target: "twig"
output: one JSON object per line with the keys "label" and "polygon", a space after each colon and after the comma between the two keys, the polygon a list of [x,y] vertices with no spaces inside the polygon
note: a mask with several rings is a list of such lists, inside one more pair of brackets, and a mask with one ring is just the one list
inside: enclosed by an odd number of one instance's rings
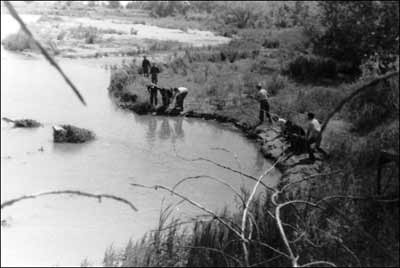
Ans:
{"label": "twig", "polygon": [[130,208],[136,212],[138,209],[129,201],[123,198],[117,196],[106,194],[94,194],[80,191],[72,190],[62,190],[60,191],[53,191],[38,193],[39,194],[26,195],[13,199],[6,201],[1,204],[1,209],[14,204],[23,200],[29,199],[33,199],[39,197],[49,195],[53,195],[66,194],[77,195],[92,198],[97,198],[101,203],[101,198],[105,198],[114,200],[127,204]]}
{"label": "twig", "polygon": [[326,261],[314,261],[316,262],[312,262],[299,266],[302,267],[307,267],[315,265],[321,266],[319,265],[323,264],[328,265],[333,267],[337,267],[336,266],[334,263]]}
{"label": "twig", "polygon": [[21,28],[33,41],[47,60],[61,75],[82,103],[86,106],[86,103],[84,99],[77,88],[75,86],[65,74],[61,68],[56,62],[49,54],[40,43],[40,42],[36,40],[31,32],[23,21],[20,17],[17,12],[9,1],[3,1],[5,6],[6,6],[10,13],[13,18],[20,24]]}
{"label": "twig", "polygon": [[196,202],[178,193],[167,187],[161,185],[145,186],[147,185],[137,184],[131,183],[130,185],[134,187],[138,187],[156,190],[161,189],[165,190],[182,199],[183,199],[191,204],[196,207],[204,211],[213,216],[220,222],[233,232],[233,233],[239,237],[241,237],[241,234],[231,226],[224,220],[212,211],[208,209]]}
{"label": "twig", "polygon": [[[176,157],[182,160],[187,161],[193,161],[191,162],[198,161],[204,161],[210,163],[211,163],[216,166],[220,167],[235,173],[243,176],[252,180],[257,181],[259,180],[255,177],[240,171],[232,168],[228,166],[223,165],[219,163],[206,158],[198,157],[200,158],[186,158],[182,156],[178,155],[177,151],[176,153],[176,148],[174,148],[176,155]],[[265,188],[271,191],[275,191],[274,189],[268,186],[262,182],[260,182]]]}
{"label": "twig", "polygon": [[399,202],[399,198],[391,199],[379,199],[379,196],[373,197],[375,196],[355,196],[337,195],[334,195],[323,198],[316,203],[318,204],[322,202],[325,202],[332,199],[343,199],[362,200],[368,200],[376,202],[380,202],[389,203]]}
{"label": "twig", "polygon": [[280,209],[288,205],[292,204],[301,203],[309,205],[316,207],[316,204],[307,201],[301,200],[293,200],[278,205],[275,210],[275,215],[278,226],[279,229],[284,242],[289,253],[293,268],[298,266],[297,260],[298,261],[299,256],[294,256],[294,254],[291,248],[288,240],[284,230],[282,224],[280,217]]}
{"label": "twig", "polygon": [[195,179],[206,178],[214,180],[228,187],[233,191],[235,195],[239,197],[243,204],[245,203],[244,199],[234,187],[228,183],[222,180],[215,177],[210,176],[206,175],[197,175],[199,176],[194,176],[186,177],[177,182],[172,188],[173,191],[176,191],[175,190],[179,185],[188,180]]}

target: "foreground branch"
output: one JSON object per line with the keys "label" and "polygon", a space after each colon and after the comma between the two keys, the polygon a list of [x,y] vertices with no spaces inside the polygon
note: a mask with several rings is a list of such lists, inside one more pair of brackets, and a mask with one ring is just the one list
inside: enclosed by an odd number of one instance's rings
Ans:
{"label": "foreground branch", "polygon": [[3,1],[4,4],[9,11],[12,17],[19,23],[21,28],[31,39],[39,49],[44,56],[47,61],[58,71],[79,99],[85,106],[87,104],[79,91],[76,87],[65,74],[61,68],[57,63],[49,54],[40,43],[40,42],[36,40],[31,32],[23,21],[20,17],[17,12],[9,1]]}
{"label": "foreground branch", "polygon": [[5,208],[23,200],[29,199],[33,199],[38,197],[50,195],[55,195],[66,194],[82,196],[90,198],[95,198],[99,200],[100,203],[102,198],[110,199],[127,204],[132,210],[136,211],[135,212],[139,210],[129,201],[123,198],[117,196],[106,194],[94,194],[80,191],[72,190],[63,190],[59,191],[53,191],[38,193],[39,194],[26,195],[13,199],[6,201],[1,204],[1,209]]}

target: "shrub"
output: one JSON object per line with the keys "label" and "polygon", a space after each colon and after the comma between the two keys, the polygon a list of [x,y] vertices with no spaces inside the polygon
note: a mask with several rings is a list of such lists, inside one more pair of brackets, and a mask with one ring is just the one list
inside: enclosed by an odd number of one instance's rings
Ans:
{"label": "shrub", "polygon": [[71,37],[77,39],[85,40],[86,45],[87,44],[92,44],[96,42],[100,39],[100,32],[98,28],[97,27],[89,26],[84,26],[80,25],[77,27],[69,29]]}
{"label": "shrub", "polygon": [[314,56],[306,56],[302,55],[297,57],[293,61],[289,62],[287,69],[283,72],[290,74],[289,75],[293,78],[300,81],[317,81],[322,78],[328,78],[333,79],[337,77],[337,65],[335,61],[331,59]]}
{"label": "shrub", "polygon": [[22,51],[28,49],[35,49],[36,47],[34,43],[29,36],[28,36],[21,30],[15,34],[11,34],[4,38],[2,42],[3,45],[5,49],[15,51]]}
{"label": "shrub", "polygon": [[281,89],[285,88],[287,84],[287,80],[284,77],[277,73],[275,73],[272,77],[267,86],[267,88],[268,92],[272,95],[276,95]]}
{"label": "shrub", "polygon": [[266,39],[262,45],[264,48],[268,48],[272,49],[279,48],[280,42],[279,44],[279,40],[272,40]]}
{"label": "shrub", "polygon": [[319,1],[319,6],[321,15],[319,21],[324,30],[320,31],[309,31],[317,34],[312,36],[313,41],[316,53],[322,55],[331,57],[339,61],[350,61],[358,66],[361,62],[377,52],[382,56],[391,54],[398,55],[399,51],[399,5],[397,1],[345,1],[341,2],[323,1]]}

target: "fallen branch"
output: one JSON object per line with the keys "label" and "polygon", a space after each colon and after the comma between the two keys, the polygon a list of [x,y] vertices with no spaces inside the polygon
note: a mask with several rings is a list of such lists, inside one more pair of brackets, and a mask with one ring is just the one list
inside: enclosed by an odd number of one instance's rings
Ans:
{"label": "fallen branch", "polygon": [[322,136],[323,132],[331,118],[338,112],[339,112],[344,105],[365,89],[376,84],[382,80],[384,80],[399,74],[399,71],[394,71],[381,76],[374,79],[358,87],[348,96],[343,99],[333,110],[327,117],[321,128],[320,135]]}
{"label": "fallen branch", "polygon": [[26,195],[13,199],[6,201],[1,204],[1,209],[5,208],[23,200],[29,199],[33,199],[39,197],[49,195],[55,195],[66,194],[82,196],[91,198],[95,198],[99,200],[100,203],[102,198],[110,199],[127,204],[132,210],[136,211],[135,212],[139,210],[129,201],[123,198],[117,196],[106,194],[94,194],[80,191],[72,190],[63,190],[59,191],[53,191],[38,193],[39,194]]}

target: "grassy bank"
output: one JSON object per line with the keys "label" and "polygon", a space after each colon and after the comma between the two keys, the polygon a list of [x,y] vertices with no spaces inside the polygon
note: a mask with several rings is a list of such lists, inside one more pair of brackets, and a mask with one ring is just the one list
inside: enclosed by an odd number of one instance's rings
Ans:
{"label": "grassy bank", "polygon": [[[322,144],[331,156],[316,168],[311,164],[293,161],[293,166],[287,167],[278,186],[278,205],[295,199],[303,202],[282,208],[280,216],[291,247],[299,258],[298,262],[302,264],[320,260],[334,263],[339,266],[390,266],[398,264],[398,168],[395,162],[384,167],[384,191],[378,195],[376,191],[377,160],[381,150],[388,149],[398,151],[399,124],[398,117],[398,75],[367,89],[342,109],[328,125]],[[340,75],[321,77],[312,81],[299,79],[287,71],[291,63],[296,61],[292,47],[303,48],[307,42],[306,38],[296,38],[291,42],[282,42],[279,38],[286,39],[285,32],[291,35],[300,29],[296,29],[268,33],[281,44],[278,48],[264,48],[265,40],[257,30],[243,31],[242,38],[222,47],[184,51],[184,55],[175,57],[167,64],[159,63],[162,68],[159,85],[164,87],[187,86],[190,92],[185,102],[185,110],[233,117],[252,126],[258,123],[258,103],[251,98],[255,91],[255,85],[261,81],[271,94],[271,111],[304,127],[307,112],[312,110],[320,121],[324,121],[340,101],[357,87],[372,78],[367,76],[343,79]],[[121,251],[114,249],[105,255],[104,264],[119,266],[245,266],[245,256],[242,249],[242,243],[235,233],[217,220],[195,219],[192,225],[186,225],[186,221],[174,219],[160,221],[157,231],[149,233],[143,240],[129,243],[126,249]],[[251,237],[248,247],[250,264],[256,266],[288,266],[293,264],[286,255],[287,251],[275,218],[277,207],[271,197],[271,192],[267,191],[254,202],[250,210],[253,218],[244,235]],[[144,85],[149,81],[138,74],[138,66],[127,66],[116,71],[112,77],[112,83],[123,80],[121,90],[128,95],[138,94],[143,102],[148,101]],[[243,213],[243,205],[239,203],[237,211],[223,214],[233,226],[240,226]],[[318,203],[318,208],[309,205]]]}

